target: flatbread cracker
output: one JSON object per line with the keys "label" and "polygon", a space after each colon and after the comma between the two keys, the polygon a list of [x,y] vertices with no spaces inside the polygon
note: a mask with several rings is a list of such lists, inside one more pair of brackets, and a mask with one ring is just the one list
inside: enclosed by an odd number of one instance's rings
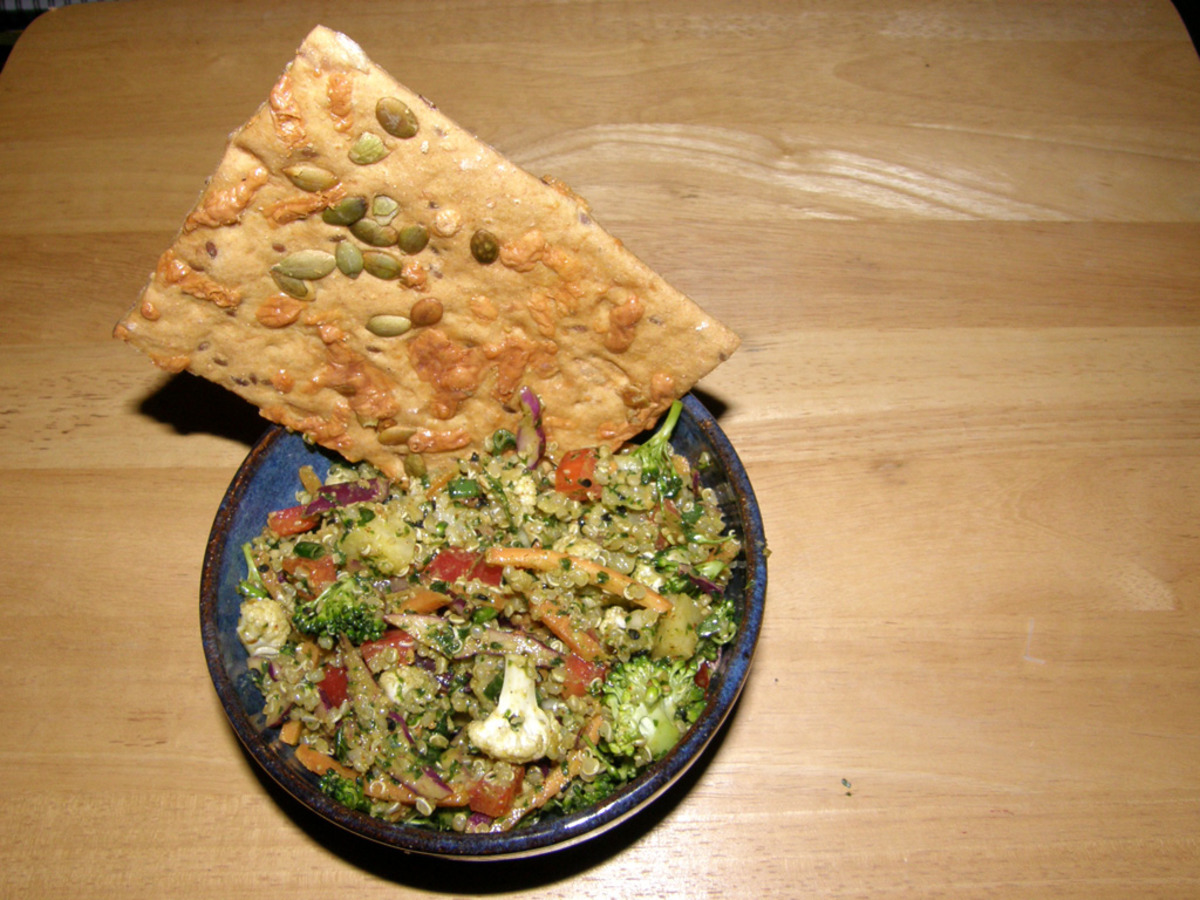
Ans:
{"label": "flatbread cracker", "polygon": [[526,386],[540,398],[551,457],[585,446],[618,446],[654,423],[666,407],[735,350],[739,338],[655,274],[595,222],[583,201],[556,181],[535,179],[379,69],[348,37],[320,26],[308,36],[258,112],[231,136],[224,157],[137,301],[113,332],[170,372],[189,370],[244,396],[267,417],[354,461],[366,459],[393,477],[403,477],[405,455],[421,453],[428,465],[482,448],[498,428],[516,431],[523,416],[519,392]]}

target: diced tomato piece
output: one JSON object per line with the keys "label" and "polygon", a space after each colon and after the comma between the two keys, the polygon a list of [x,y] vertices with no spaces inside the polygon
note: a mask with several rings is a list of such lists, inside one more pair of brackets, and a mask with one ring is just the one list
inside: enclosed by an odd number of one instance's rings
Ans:
{"label": "diced tomato piece", "polygon": [[701,688],[707,690],[711,680],[712,665],[709,661],[705,661],[699,666],[693,679],[695,684]]}
{"label": "diced tomato piece", "polygon": [[414,646],[415,642],[412,636],[403,630],[395,629],[388,629],[379,639],[365,642],[359,646],[359,651],[365,663],[370,667],[374,659],[389,648],[396,649],[398,663],[411,664],[415,658]]}
{"label": "diced tomato piece", "polygon": [[487,776],[478,780],[472,788],[468,800],[468,805],[473,811],[494,818],[502,817],[511,810],[514,802],[522,787],[525,771],[524,767],[516,767],[512,778],[504,782],[492,776]]}
{"label": "diced tomato piece", "polygon": [[565,696],[579,697],[587,693],[589,685],[597,679],[603,679],[606,673],[606,666],[586,660],[580,656],[572,653],[564,656],[564,666],[563,670],[565,677],[562,690]]}
{"label": "diced tomato piece", "polygon": [[483,553],[457,548],[450,547],[439,550],[424,570],[424,574],[430,581],[442,581],[452,584],[460,580],[477,580],[494,587],[498,587],[502,580],[503,571],[501,567],[486,564]]}
{"label": "diced tomato piece", "polygon": [[315,560],[298,557],[290,557],[285,559],[282,564],[282,568],[294,579],[302,579],[307,585],[309,594],[315,596],[336,580],[337,576],[336,564],[332,555],[327,555]]}
{"label": "diced tomato piece", "polygon": [[594,480],[597,459],[596,450],[589,448],[582,448],[567,452],[560,461],[555,474],[555,490],[579,501],[599,497],[602,488]]}
{"label": "diced tomato piece", "polygon": [[275,534],[281,537],[299,534],[310,531],[320,524],[320,514],[305,514],[306,506],[295,506],[268,513],[268,525]]}
{"label": "diced tomato piece", "polygon": [[324,702],[329,708],[336,708],[346,701],[348,696],[348,675],[345,667],[326,666],[324,679],[319,683],[319,691]]}

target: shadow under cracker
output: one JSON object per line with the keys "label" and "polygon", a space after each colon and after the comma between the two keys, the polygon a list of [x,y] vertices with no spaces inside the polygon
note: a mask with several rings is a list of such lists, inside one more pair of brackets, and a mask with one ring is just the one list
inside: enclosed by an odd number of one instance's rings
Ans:
{"label": "shadow under cracker", "polygon": [[259,414],[254,406],[230,391],[204,378],[184,372],[173,376],[152,393],[145,397],[138,406],[139,413],[171,427],[178,434],[208,434],[242,443],[249,450],[270,426]]}
{"label": "shadow under cracker", "polygon": [[719,421],[724,415],[728,408],[728,404],[714,395],[694,385],[690,391],[711,414]]}

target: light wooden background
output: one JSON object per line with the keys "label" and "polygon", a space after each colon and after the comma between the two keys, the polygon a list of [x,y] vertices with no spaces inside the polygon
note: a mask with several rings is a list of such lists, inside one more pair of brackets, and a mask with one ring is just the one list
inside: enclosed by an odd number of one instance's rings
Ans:
{"label": "light wooden background", "polygon": [[[66,8],[36,20],[0,76],[0,334],[0,672],[7,736],[0,744],[0,897],[517,896],[560,897],[1197,897],[1200,878],[1200,61],[1167,0],[907,3],[881,0],[487,3],[136,0]],[[203,666],[196,597],[205,537],[226,484],[263,424],[240,401],[187,377],[167,378],[109,336],[219,157],[226,134],[252,113],[307,30],[318,22],[346,31],[396,76],[532,171],[561,176],[632,249],[744,336],[744,347],[702,385],[757,485],[772,549],[767,620],[754,670],[736,715],[697,773],[639,821],[554,860],[480,867],[403,857],[350,839],[311,819],[259,776],[228,730]]]}

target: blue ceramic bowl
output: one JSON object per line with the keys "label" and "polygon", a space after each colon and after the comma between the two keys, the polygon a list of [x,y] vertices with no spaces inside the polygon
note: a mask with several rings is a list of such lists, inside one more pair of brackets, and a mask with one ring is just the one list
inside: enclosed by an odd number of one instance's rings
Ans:
{"label": "blue ceramic bowl", "polygon": [[267,728],[262,715],[262,699],[249,677],[245,652],[236,635],[240,601],[236,586],[245,575],[241,546],[260,532],[269,511],[294,504],[300,466],[308,464],[324,477],[332,458],[279,427],[268,431],[243,462],[219,507],[208,543],[201,584],[200,611],[203,646],[214,685],[234,731],[248,752],[285,791],[319,816],[369,840],[403,850],[435,856],[479,860],[530,856],[567,847],[599,834],[645,808],[690,768],[728,717],[745,682],[761,627],[767,579],[765,541],[761,517],[752,489],[738,456],[710,413],[690,394],[671,440],[676,450],[694,462],[704,450],[717,463],[704,471],[703,482],[716,490],[727,522],[743,538],[744,550],[727,591],[737,602],[742,619],[736,640],[727,647],[711,683],[706,710],[675,748],[620,791],[591,808],[500,834],[443,833],[374,819],[333,802],[320,791],[316,779],[295,760],[292,749],[278,740],[277,730]]}

